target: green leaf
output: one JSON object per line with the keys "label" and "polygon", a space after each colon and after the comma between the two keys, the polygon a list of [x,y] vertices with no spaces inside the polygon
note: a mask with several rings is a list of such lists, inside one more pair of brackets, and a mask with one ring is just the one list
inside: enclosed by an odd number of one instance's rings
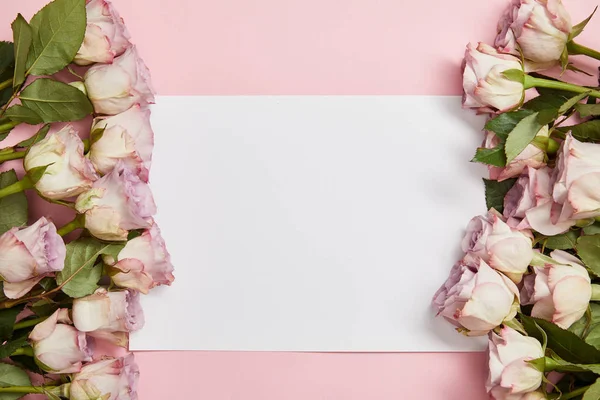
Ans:
{"label": "green leaf", "polygon": [[[15,59],[14,58],[14,46],[12,42],[0,41],[0,74],[4,74],[14,63]],[[10,73],[12,76],[12,68],[11,69]],[[11,92],[13,90],[8,90]]]}
{"label": "green leaf", "polygon": [[530,100],[523,104],[523,108],[534,111],[540,111],[549,109],[553,109],[557,110],[573,95],[571,94],[567,97],[562,95],[548,94],[540,94],[540,95]]}
{"label": "green leaf", "polygon": [[18,143],[15,147],[24,148],[28,148],[32,146],[34,144],[44,139],[49,131],[50,129],[50,125],[48,124],[46,125],[45,125],[36,132],[36,134],[29,138]]}
{"label": "green leaf", "polygon": [[600,234],[596,235],[583,236],[578,239],[576,248],[577,254],[588,268],[593,271],[595,275],[600,275]]}
{"label": "green leaf", "polygon": [[62,285],[62,291],[71,297],[76,298],[82,297],[93,293],[98,287],[97,283],[101,276],[103,267],[95,265],[98,257],[104,254],[111,254],[123,245],[107,244],[92,238],[82,238],[67,244],[67,250],[64,269],[57,274],[57,284]]}
{"label": "green leaf", "polygon": [[502,213],[504,204],[504,198],[506,194],[513,186],[517,179],[508,179],[500,182],[493,180],[489,180],[484,178],[486,205],[488,210],[492,208],[496,209],[498,212]]}
{"label": "green leaf", "polygon": [[537,338],[541,342],[543,338],[541,333],[535,325],[535,323],[546,333],[548,340],[548,348],[552,349],[559,356],[565,360],[572,363],[587,364],[595,364],[600,363],[600,351],[589,344],[572,332],[565,330],[550,322],[540,319],[521,315],[523,325],[530,336]]}
{"label": "green leaf", "polygon": [[551,249],[558,249],[562,250],[573,249],[576,245],[577,239],[579,235],[577,231],[568,231],[566,233],[550,237],[545,240],[545,247]]}
{"label": "green leaf", "polygon": [[577,110],[581,117],[597,116],[600,115],[600,104],[579,104],[575,105],[575,107],[576,111]]}
{"label": "green leaf", "polygon": [[30,308],[38,317],[43,317],[52,315],[59,307],[59,304],[48,300],[39,300],[31,305]]}
{"label": "green leaf", "polygon": [[64,83],[47,78],[36,79],[21,92],[20,98],[24,106],[36,112],[42,119],[45,123],[58,122],[76,121],[85,117],[93,112],[93,107],[86,95],[76,88]]}
{"label": "green leaf", "polygon": [[571,40],[580,35],[586,26],[590,21],[594,15],[597,10],[598,7],[596,7],[589,17],[588,17],[584,20],[573,27],[569,36],[569,40]]}
{"label": "green leaf", "polygon": [[6,109],[5,116],[15,122],[23,122],[28,124],[33,125],[39,124],[43,122],[42,118],[34,111],[24,106],[20,105],[14,105]]}
{"label": "green leaf", "polygon": [[26,334],[14,339],[6,342],[0,346],[0,358],[4,358],[8,357],[16,350],[28,344],[27,338],[29,334]]}
{"label": "green leaf", "polygon": [[558,114],[561,115],[567,113],[571,108],[576,107],[579,103],[581,101],[585,98],[588,97],[590,92],[588,91],[589,92],[582,93],[572,97],[562,104],[558,110]]}
{"label": "green leaf", "polygon": [[517,124],[523,119],[528,116],[532,115],[535,111],[523,109],[521,110],[503,113],[488,121],[485,126],[486,130],[496,133],[501,140],[505,140],[508,136],[511,131],[513,131]]}
{"label": "green leaf", "polygon": [[26,63],[32,42],[33,34],[30,26],[20,13],[13,22],[11,26],[13,31],[14,49],[15,65],[13,81],[13,87],[16,88],[20,86],[25,80]]}
{"label": "green leaf", "polygon": [[599,223],[595,223],[593,224],[583,228],[583,233],[584,231],[585,235],[591,235],[600,234],[600,225]]}
{"label": "green leaf", "polygon": [[32,168],[27,171],[27,176],[33,185],[35,185],[42,177],[45,173],[48,167],[52,165],[53,163],[51,164]]}
{"label": "green leaf", "polygon": [[507,163],[511,161],[519,155],[535,137],[542,127],[542,126],[538,121],[538,112],[527,116],[520,121],[510,133],[506,140],[505,149],[507,159]]}
{"label": "green leaf", "polygon": [[17,306],[12,308],[6,309],[0,311],[0,343],[11,338],[13,333],[14,326],[16,319],[17,315],[23,310],[24,306]]}
{"label": "green leaf", "polygon": [[598,379],[597,379],[595,383],[590,386],[583,395],[582,400],[600,400],[600,378]]}
{"label": "green leaf", "polygon": [[600,120],[592,120],[580,124],[569,126],[561,127],[557,129],[564,133],[571,131],[572,135],[578,140],[583,141],[596,141],[600,140]]}
{"label": "green leaf", "polygon": [[503,144],[500,144],[496,147],[491,149],[485,148],[478,148],[475,155],[471,161],[495,166],[500,167],[504,167],[506,164],[506,158]]}
{"label": "green leaf", "polygon": [[[13,227],[20,227],[26,225],[28,217],[28,208],[27,199],[24,193],[20,192],[5,197],[0,199],[0,234],[4,233]],[[18,181],[17,175],[13,169],[2,173],[0,173],[0,188],[6,187]]]}
{"label": "green leaf", "polygon": [[[31,386],[31,382],[29,377],[26,372],[19,368],[13,365],[8,364],[0,363],[0,387],[19,386]],[[0,393],[0,400],[14,400],[18,399],[23,396],[23,394],[17,393]]]}
{"label": "green leaf", "polygon": [[86,28],[86,17],[85,0],[55,0],[48,4],[32,17],[30,24],[33,34],[32,47],[27,62],[28,72],[34,75],[50,75],[56,73],[71,63],[82,44]]}

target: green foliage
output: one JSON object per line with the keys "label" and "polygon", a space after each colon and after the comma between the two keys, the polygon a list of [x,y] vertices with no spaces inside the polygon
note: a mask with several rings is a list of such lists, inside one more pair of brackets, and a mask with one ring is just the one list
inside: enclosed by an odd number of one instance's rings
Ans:
{"label": "green foliage", "polygon": [[18,88],[25,80],[26,64],[33,38],[32,29],[22,15],[20,13],[12,24],[14,47],[15,66],[13,80],[13,87]]}
{"label": "green foliage", "polygon": [[544,242],[545,247],[549,249],[555,249],[564,250],[573,249],[576,245],[577,239],[579,236],[578,231],[568,231],[566,233],[546,238]]}
{"label": "green foliage", "polygon": [[64,68],[73,60],[83,41],[86,28],[86,17],[85,0],[54,0],[34,15],[30,22],[33,36],[32,46],[27,62],[27,67],[30,74],[41,76],[54,74]]}
{"label": "green foliage", "polygon": [[42,118],[34,111],[24,106],[20,105],[14,105],[6,109],[5,116],[15,122],[21,122],[33,125],[39,124],[43,122]]}
{"label": "green foliage", "polygon": [[510,179],[500,182],[493,180],[489,180],[484,178],[486,205],[488,210],[492,208],[496,209],[498,212],[502,213],[504,205],[504,198],[506,194],[512,187],[516,181],[516,179]]}
{"label": "green foliage", "polygon": [[46,123],[57,122],[77,121],[85,117],[93,112],[93,107],[86,95],[76,88],[67,84],[48,78],[41,78],[36,80],[22,90],[20,98],[24,106],[32,110],[41,117],[42,121]]}
{"label": "green foliage", "polygon": [[[0,234],[4,233],[13,227],[18,227],[26,225],[28,216],[28,206],[26,197],[24,193],[20,192],[5,197],[0,199]],[[10,170],[0,174],[0,188],[6,187],[19,181],[14,170]]]}
{"label": "green foliage", "polygon": [[[29,376],[20,368],[10,364],[0,363],[0,387],[21,386],[31,386],[31,382]],[[15,400],[23,396],[23,394],[15,393],[0,393],[0,400]]]}
{"label": "green foliage", "polygon": [[12,336],[15,323],[17,315],[23,310],[24,306],[17,306],[9,309],[0,310],[0,343],[11,338]]}
{"label": "green foliage", "polygon": [[598,276],[600,276],[600,234],[595,235],[583,236],[577,240],[577,244],[576,249],[578,255],[587,267]]}
{"label": "green foliage", "polygon": [[45,125],[41,128],[31,137],[18,143],[15,147],[22,148],[28,148],[32,146],[34,144],[44,139],[49,131],[50,129],[50,125],[48,124],[46,125]]}

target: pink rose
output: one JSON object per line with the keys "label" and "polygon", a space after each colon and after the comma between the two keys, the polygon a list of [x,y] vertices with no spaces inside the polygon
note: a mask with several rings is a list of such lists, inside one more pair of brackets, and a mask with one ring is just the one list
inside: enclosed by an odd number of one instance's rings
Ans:
{"label": "pink rose", "polygon": [[106,289],[100,288],[93,294],[85,297],[74,299],[72,309],[74,325],[79,331],[88,332],[93,336],[98,332],[102,337],[102,333],[125,332],[132,332],[141,328],[144,324],[144,316],[143,311],[139,302],[139,293],[129,290],[109,292]]}
{"label": "pink rose", "polygon": [[86,7],[87,15],[87,24],[85,36],[82,45],[74,59],[75,63],[81,65],[88,65],[94,63],[112,63],[114,58],[122,54],[131,44],[129,41],[130,36],[122,20],[117,11],[109,1],[103,0],[88,0]]}
{"label": "pink rose", "polygon": [[511,55],[498,53],[494,48],[483,43],[479,43],[477,47],[470,43],[467,47],[463,64],[463,107],[476,109],[480,112],[506,111],[517,106],[522,102],[524,95],[524,87],[522,83],[510,80],[503,75],[504,71],[515,69],[523,71],[523,66],[519,58]]}
{"label": "pink rose", "polygon": [[519,55],[519,48],[523,54],[524,58],[539,66],[533,69],[548,68],[559,61],[567,43],[572,29],[570,17],[560,0],[513,0],[498,25],[498,34],[495,44],[499,51]]}
{"label": "pink rose", "polygon": [[562,206],[554,201],[552,197],[552,170],[547,167],[536,169],[529,167],[507,193],[504,199],[504,216],[507,220],[507,224],[516,229],[533,229],[545,235],[551,236],[564,232],[577,222],[573,220],[560,218]]}
{"label": "pink rose", "polygon": [[[489,166],[490,179],[501,181],[518,176],[528,167],[539,168],[545,165],[546,154],[543,150],[533,144],[529,144],[522,152],[504,167]],[[498,145],[499,141],[495,133],[490,131],[491,132],[487,132],[483,147],[489,149],[494,148]],[[538,132],[537,137],[548,137],[549,133],[548,126],[545,126]]]}
{"label": "pink rose", "polygon": [[133,353],[130,353],[125,356],[119,358],[107,357],[86,365],[82,368],[80,372],[74,375],[70,384],[64,396],[72,400],[88,400],[92,399],[115,400],[138,400],[137,387],[139,376],[139,368],[135,362]]}
{"label": "pink rose", "polygon": [[143,181],[147,183],[151,161],[154,142],[154,135],[150,123],[150,109],[142,109],[138,104],[128,110],[115,116],[96,118],[93,123],[92,129],[104,129],[102,137],[91,145],[89,157],[98,172],[105,175],[114,169],[120,159],[137,173]]}
{"label": "pink rose", "polygon": [[455,264],[448,279],[435,294],[433,302],[439,314],[461,330],[466,330],[468,335],[473,336],[484,335],[501,324],[503,321],[512,319],[516,314],[516,305],[519,300],[518,290],[515,284],[502,274],[494,270],[483,261],[468,254],[464,259]]}
{"label": "pink rose", "polygon": [[25,170],[29,171],[36,167],[49,166],[42,177],[35,185],[36,189],[42,196],[54,200],[60,200],[77,195],[90,188],[97,177],[92,164],[84,155],[84,144],[72,126],[68,125],[58,132],[52,133],[42,140],[32,146],[25,156],[24,163]]}
{"label": "pink rose", "polygon": [[549,254],[555,263],[546,262],[543,267],[534,266],[535,274],[525,276],[522,292],[522,304],[533,304],[532,316],[550,321],[563,328],[567,329],[584,315],[588,307],[592,294],[591,280],[587,271],[579,259],[564,251],[556,250]]}
{"label": "pink rose", "polygon": [[0,276],[4,282],[4,292],[7,297],[13,299],[20,298],[28,292],[43,278],[63,269],[66,252],[66,247],[60,235],[57,234],[56,227],[42,216],[37,222],[28,227],[19,229],[15,227],[4,233],[0,238]]}
{"label": "pink rose", "polygon": [[[505,326],[501,330],[499,335],[493,332],[489,333],[489,374],[486,387],[492,399],[499,400],[520,399],[535,399],[540,397],[533,394],[542,384],[543,373],[527,362],[545,356],[542,346],[535,338],[524,336],[515,330]],[[532,393],[531,397],[521,397],[528,393]]]}
{"label": "pink rose", "polygon": [[593,218],[600,215],[600,193],[597,189],[600,185],[600,145],[593,143],[584,143],[577,140],[569,133],[562,145],[557,158],[554,179],[553,197],[556,202],[563,205],[560,220]]}
{"label": "pink rose", "polygon": [[91,67],[87,72],[84,80],[88,95],[97,113],[111,115],[122,113],[136,104],[143,106],[154,103],[154,91],[151,84],[149,71],[142,59],[138,56],[136,48],[132,46],[125,51],[122,55],[114,59],[113,64],[97,64]]}
{"label": "pink rose", "polygon": [[145,183],[132,171],[126,165],[119,163],[113,171],[96,181],[91,189],[78,197],[75,206],[76,210],[80,213],[85,214],[85,228],[89,230],[91,234],[100,239],[111,241],[123,241],[127,239],[129,230],[150,228],[152,224],[151,216],[155,214],[156,208],[149,186]]}
{"label": "pink rose", "polygon": [[466,233],[462,241],[462,250],[467,253],[471,253],[479,257],[493,268],[502,272],[516,282],[520,282],[522,275],[526,272],[533,255],[531,235],[529,231],[520,231],[513,229],[503,221],[497,212],[491,210],[487,215],[474,217],[468,224]]}
{"label": "pink rose", "polygon": [[85,334],[79,331],[70,325],[71,321],[68,315],[68,309],[59,309],[54,314],[44,321],[36,325],[30,334],[29,337],[34,353],[36,359],[41,368],[48,372],[59,373],[71,373],[78,372],[81,368],[83,361],[91,361],[92,350],[88,348]]}
{"label": "pink rose", "polygon": [[110,268],[111,277],[113,281],[117,286],[134,289],[145,294],[152,288],[159,285],[169,285],[174,281],[173,270],[173,266],[170,261],[170,256],[166,248],[165,243],[156,224],[153,224],[151,228],[146,231],[140,236],[129,241],[119,254],[117,262]]}

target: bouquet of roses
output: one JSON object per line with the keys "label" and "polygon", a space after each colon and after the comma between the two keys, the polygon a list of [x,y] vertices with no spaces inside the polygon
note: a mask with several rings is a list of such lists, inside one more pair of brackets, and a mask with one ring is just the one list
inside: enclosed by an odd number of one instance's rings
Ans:
{"label": "bouquet of roses", "polygon": [[[125,25],[112,5],[106,0],[54,0],[28,21],[19,14],[12,24],[13,42],[0,42],[0,143],[10,141],[16,144],[0,149],[0,164],[5,163],[0,181],[0,399],[13,400],[30,393],[39,393],[51,398],[119,400],[136,399],[137,367],[131,354],[117,348],[128,348],[128,333],[141,328],[144,322],[139,296],[159,285],[169,285],[173,280],[173,268],[159,230],[153,219],[156,209],[148,184],[153,144],[149,105],[155,101],[148,70],[132,44]],[[59,214],[71,214],[73,220],[60,228],[54,225],[57,215],[46,212],[38,219],[32,217],[25,194],[27,190],[56,205],[48,208]],[[17,164],[13,170],[5,167],[10,164]]]}
{"label": "bouquet of roses", "polygon": [[592,17],[574,26],[561,0],[514,0],[499,23],[495,46],[468,44],[463,66],[464,106],[488,114],[484,138],[472,161],[489,165],[490,179],[485,179],[488,214],[473,218],[461,243],[465,256],[455,264],[448,279],[435,295],[434,304],[439,314],[456,326],[458,331],[468,336],[489,335],[489,376],[486,387],[492,399],[573,399],[600,400],[600,302],[600,259],[600,90],[563,81],[564,71],[586,72],[572,62],[571,55],[584,55],[600,60],[600,53],[574,41]]}

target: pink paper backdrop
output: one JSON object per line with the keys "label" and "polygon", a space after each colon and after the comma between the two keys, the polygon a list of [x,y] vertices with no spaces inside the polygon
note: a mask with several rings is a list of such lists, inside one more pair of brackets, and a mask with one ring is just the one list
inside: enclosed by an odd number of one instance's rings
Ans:
{"label": "pink paper backdrop", "polygon": [[[459,95],[460,91],[459,65],[466,42],[474,40],[492,41],[496,21],[508,0],[431,0],[427,1],[381,0],[114,0],[151,70],[158,93],[164,95],[307,94],[403,94]],[[137,354],[142,371],[140,400],[188,399],[219,400],[381,400],[385,399],[484,400],[485,354],[420,354],[246,353],[238,352],[141,352]],[[0,6],[0,39],[10,39],[9,25],[18,11],[28,18],[48,0],[2,0]],[[586,17],[597,4],[597,0],[564,0],[576,22]],[[591,40],[600,34],[600,21],[598,16],[580,39],[583,43],[600,46]],[[178,329],[175,322],[168,329]]]}

